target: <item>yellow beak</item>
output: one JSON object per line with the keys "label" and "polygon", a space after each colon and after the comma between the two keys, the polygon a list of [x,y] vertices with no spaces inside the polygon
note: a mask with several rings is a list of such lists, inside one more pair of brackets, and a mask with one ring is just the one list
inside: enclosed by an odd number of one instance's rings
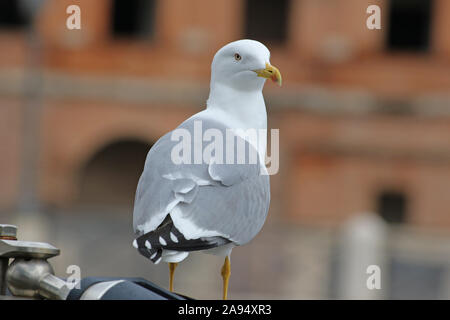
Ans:
{"label": "yellow beak", "polygon": [[265,69],[253,70],[257,75],[257,76],[272,80],[274,82],[278,83],[279,86],[283,85],[282,84],[282,77],[280,72],[276,67],[271,65],[268,63],[266,63],[266,67]]}

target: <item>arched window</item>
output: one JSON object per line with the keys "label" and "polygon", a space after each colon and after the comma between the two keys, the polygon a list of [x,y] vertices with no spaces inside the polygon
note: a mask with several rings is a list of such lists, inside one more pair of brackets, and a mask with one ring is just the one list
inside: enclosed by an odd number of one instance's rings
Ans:
{"label": "arched window", "polygon": [[403,193],[395,191],[384,191],[379,194],[377,201],[377,211],[384,220],[389,223],[404,223],[407,218],[407,198]]}
{"label": "arched window", "polygon": [[92,158],[88,160],[81,170],[80,177],[80,182],[78,203],[84,205],[121,205],[129,207],[133,206],[135,193],[138,181],[143,169],[146,156],[150,148],[149,144],[140,141],[132,140],[123,140],[112,143],[106,146],[94,154]]}

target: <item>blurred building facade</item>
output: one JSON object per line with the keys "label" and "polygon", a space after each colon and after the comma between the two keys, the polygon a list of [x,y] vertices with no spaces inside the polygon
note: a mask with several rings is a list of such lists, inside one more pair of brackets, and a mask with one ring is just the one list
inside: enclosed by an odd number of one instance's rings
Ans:
{"label": "blurred building facade", "polygon": [[[334,240],[334,230],[357,213],[374,212],[400,233],[393,233],[395,252],[415,257],[433,251],[433,258],[423,258],[441,271],[428,271],[437,284],[450,277],[447,245],[450,222],[450,2],[445,0],[345,0],[325,1],[303,0],[188,0],[50,0],[44,1],[35,21],[34,33],[27,28],[30,18],[23,15],[18,0],[2,0],[0,7],[0,141],[3,152],[0,168],[0,206],[4,212],[12,212],[23,199],[23,193],[29,192],[39,207],[59,215],[70,215],[70,208],[106,205],[123,208],[129,215],[136,186],[147,151],[158,138],[188,117],[204,108],[209,88],[210,63],[215,52],[227,42],[243,38],[259,39],[271,49],[271,61],[283,74],[283,88],[266,84],[265,93],[270,128],[280,129],[280,172],[272,177],[272,200],[267,238],[273,245],[290,240],[275,236],[291,223],[300,228],[289,235],[296,246],[282,249],[285,258],[297,254],[302,261],[298,268],[275,261],[265,271],[280,268],[291,275],[303,272],[304,276],[282,286],[276,292],[284,296],[321,298],[332,296],[332,281],[328,278]],[[366,8],[373,3],[381,7],[381,30],[368,30]],[[74,3],[81,8],[81,30],[68,30],[66,8]],[[25,142],[35,148],[35,170],[24,171]],[[241,292],[260,286],[260,292],[268,289],[249,276],[250,282]],[[434,287],[436,297],[448,297],[450,283],[443,288]],[[34,126],[28,126],[26,113],[36,109]],[[387,297],[404,297],[400,291],[391,290]],[[297,288],[315,280],[306,293]],[[436,234],[445,239],[436,244]],[[302,265],[311,256],[310,265]],[[35,127],[38,133],[26,132]],[[246,272],[243,264],[239,272]]]}

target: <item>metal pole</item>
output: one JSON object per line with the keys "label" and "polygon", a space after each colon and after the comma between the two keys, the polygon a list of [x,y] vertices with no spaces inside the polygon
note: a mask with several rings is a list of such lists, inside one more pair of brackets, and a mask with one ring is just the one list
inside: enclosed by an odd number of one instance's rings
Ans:
{"label": "metal pole", "polygon": [[[339,274],[338,279],[339,283],[338,290],[339,299],[382,299],[386,297],[387,289],[386,247],[387,227],[385,223],[377,214],[371,213],[363,213],[353,217],[344,224],[341,236],[341,242]],[[379,280],[380,288],[370,288],[367,283],[370,276],[368,273],[368,267],[375,267],[379,269]]]}
{"label": "metal pole", "polygon": [[42,86],[41,61],[41,44],[36,29],[36,18],[38,7],[34,11],[29,13],[31,21],[27,33],[27,51],[26,74],[24,86],[24,101],[22,113],[23,120],[22,141],[22,162],[20,180],[20,187],[19,202],[18,206],[19,212],[30,212],[39,209],[39,202],[37,192],[38,166],[40,134],[41,108],[41,99],[40,95]]}

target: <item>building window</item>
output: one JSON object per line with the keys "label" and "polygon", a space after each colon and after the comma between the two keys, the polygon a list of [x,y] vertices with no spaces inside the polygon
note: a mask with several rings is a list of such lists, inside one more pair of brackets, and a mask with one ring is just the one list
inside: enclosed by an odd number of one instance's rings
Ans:
{"label": "building window", "polygon": [[287,38],[288,26],[289,0],[246,0],[245,27],[245,37],[263,42],[281,43],[285,42]]}
{"label": "building window", "polygon": [[389,19],[389,23],[387,37],[387,48],[391,51],[405,51],[422,52],[428,50],[430,43],[431,14],[432,8],[432,0],[390,0]]}
{"label": "building window", "polygon": [[406,219],[407,201],[406,197],[403,193],[391,191],[387,191],[381,193],[378,198],[377,203],[377,211],[384,220],[389,223],[403,223]]}
{"label": "building window", "polygon": [[112,9],[112,32],[113,36],[118,37],[144,38],[148,38],[154,33],[155,10],[155,0],[113,0]]}
{"label": "building window", "polygon": [[22,9],[18,0],[0,0],[0,28],[15,29],[21,28],[26,26],[29,22],[24,12]]}

